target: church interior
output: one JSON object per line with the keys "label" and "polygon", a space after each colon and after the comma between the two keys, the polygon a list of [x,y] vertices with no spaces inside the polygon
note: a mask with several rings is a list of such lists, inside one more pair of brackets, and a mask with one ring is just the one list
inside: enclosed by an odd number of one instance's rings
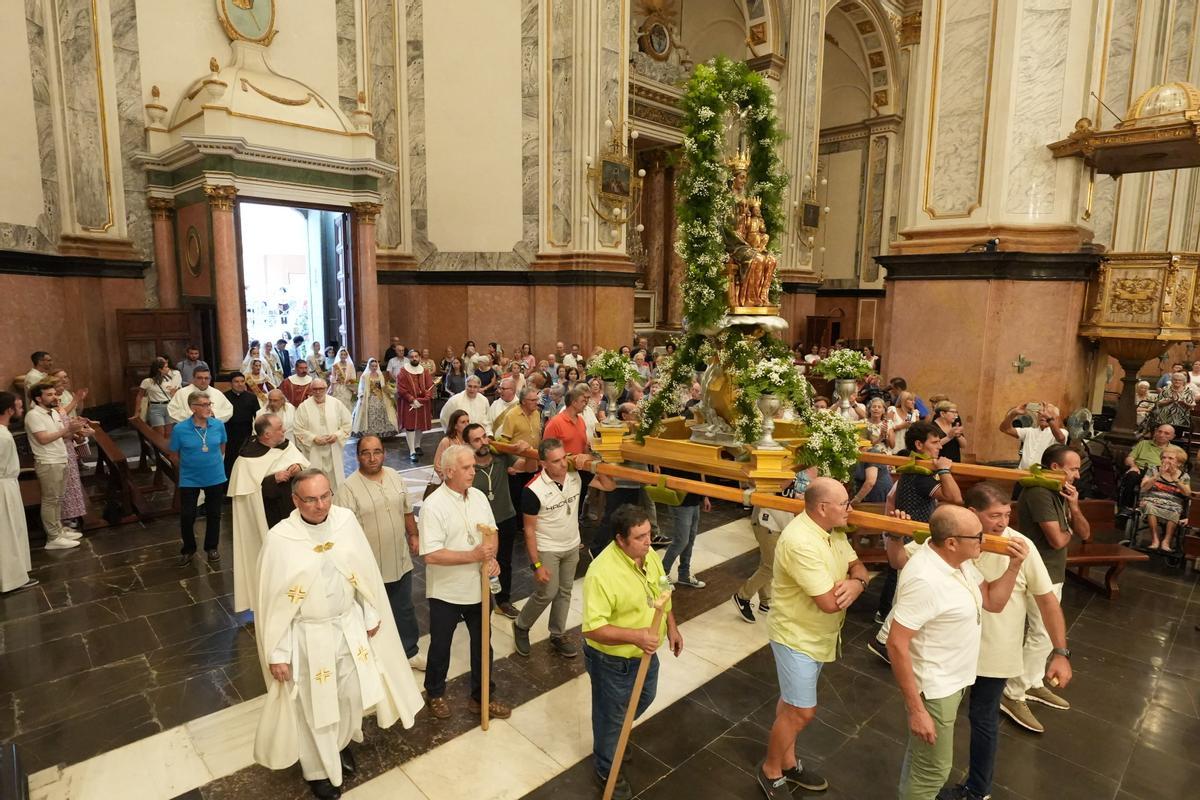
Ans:
{"label": "church interior", "polygon": [[[845,798],[1178,800],[1200,787],[1200,508],[1192,489],[1200,448],[1200,0],[27,0],[0,5],[0,320],[0,800],[323,798]],[[267,564],[292,525],[313,568],[271,603]],[[624,628],[595,610],[618,561],[644,585]],[[927,561],[969,582],[925,597],[928,621],[909,630]],[[380,576],[349,573],[340,536],[372,548]],[[983,650],[953,694],[933,691],[958,652]],[[323,645],[334,648],[338,674],[299,675]],[[649,650],[602,630],[627,628],[656,638]],[[393,664],[364,675],[393,642],[407,652]],[[464,577],[468,599],[448,599],[450,576]],[[370,516],[349,507],[387,488]],[[1005,646],[1010,675],[984,669]],[[649,522],[649,552],[629,542]],[[666,573],[656,614],[653,568]]]}

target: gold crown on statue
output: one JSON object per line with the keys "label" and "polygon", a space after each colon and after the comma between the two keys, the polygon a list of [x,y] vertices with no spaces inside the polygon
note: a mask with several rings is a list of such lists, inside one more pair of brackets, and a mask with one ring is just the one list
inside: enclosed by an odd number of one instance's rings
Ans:
{"label": "gold crown on statue", "polygon": [[741,151],[727,158],[726,163],[733,171],[746,171],[749,167],[751,159],[747,152]]}

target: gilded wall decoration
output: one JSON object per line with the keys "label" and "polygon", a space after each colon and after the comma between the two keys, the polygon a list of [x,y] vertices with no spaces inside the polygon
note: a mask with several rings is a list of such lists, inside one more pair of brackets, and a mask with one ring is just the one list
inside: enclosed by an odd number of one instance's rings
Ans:
{"label": "gilded wall decoration", "polygon": [[1142,316],[1150,314],[1158,300],[1161,284],[1159,280],[1142,276],[1141,278],[1123,278],[1116,281],[1113,286],[1110,299],[1109,312],[1115,314],[1123,314]]}

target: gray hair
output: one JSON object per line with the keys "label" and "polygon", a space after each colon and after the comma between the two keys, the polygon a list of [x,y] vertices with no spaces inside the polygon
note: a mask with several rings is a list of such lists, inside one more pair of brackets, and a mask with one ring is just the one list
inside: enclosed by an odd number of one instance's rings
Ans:
{"label": "gray hair", "polygon": [[457,466],[457,462],[460,456],[464,454],[469,455],[473,461],[476,452],[470,447],[464,444],[458,444],[456,445],[451,445],[442,453],[440,461],[440,466],[443,472],[449,469]]}
{"label": "gray hair", "polygon": [[576,402],[579,399],[590,395],[590,390],[586,384],[578,383],[571,387],[567,396],[569,404]]}
{"label": "gray hair", "polygon": [[298,495],[298,489],[300,484],[305,481],[319,476],[325,478],[328,482],[328,477],[324,471],[318,468],[310,467],[302,470],[292,477],[289,486],[293,495]]}
{"label": "gray hair", "polygon": [[531,386],[526,386],[522,391],[520,395],[520,400],[522,401],[531,395],[540,396],[541,392],[540,390],[536,388]]}
{"label": "gray hair", "polygon": [[320,378],[315,378],[309,384],[311,388],[317,388],[319,387],[328,388],[327,382]]}
{"label": "gray hair", "polygon": [[500,381],[499,386],[502,389],[506,388],[506,385],[515,387],[515,380],[511,377],[506,377]]}
{"label": "gray hair", "polygon": [[188,395],[187,402],[189,407],[196,406],[203,400],[208,398],[206,392],[198,391],[193,391]]}
{"label": "gray hair", "polygon": [[469,385],[472,383],[481,386],[481,381],[477,375],[472,375],[466,379],[465,384]]}
{"label": "gray hair", "polygon": [[281,422],[281,418],[276,413],[268,412],[257,417],[254,422],[253,427],[255,436],[260,437],[265,434],[267,430],[271,428],[274,422]]}

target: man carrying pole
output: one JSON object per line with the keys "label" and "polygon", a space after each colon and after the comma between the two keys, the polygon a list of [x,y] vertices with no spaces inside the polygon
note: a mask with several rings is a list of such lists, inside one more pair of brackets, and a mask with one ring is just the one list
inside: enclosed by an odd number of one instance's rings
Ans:
{"label": "man carrying pole", "polygon": [[[602,787],[609,783],[610,771],[620,768],[613,763],[619,744],[623,745],[634,718],[644,713],[655,698],[659,662],[656,653],[665,633],[671,652],[678,657],[684,646],[668,600],[662,607],[657,627],[654,603],[658,598],[665,573],[660,557],[650,547],[651,524],[641,506],[623,505],[611,516],[616,538],[592,562],[584,580],[583,630],[585,663],[591,681],[594,767],[597,781]],[[620,800],[633,797],[628,780],[617,774],[610,797]],[[635,713],[626,719],[643,658],[647,660],[643,684],[636,700]]]}

